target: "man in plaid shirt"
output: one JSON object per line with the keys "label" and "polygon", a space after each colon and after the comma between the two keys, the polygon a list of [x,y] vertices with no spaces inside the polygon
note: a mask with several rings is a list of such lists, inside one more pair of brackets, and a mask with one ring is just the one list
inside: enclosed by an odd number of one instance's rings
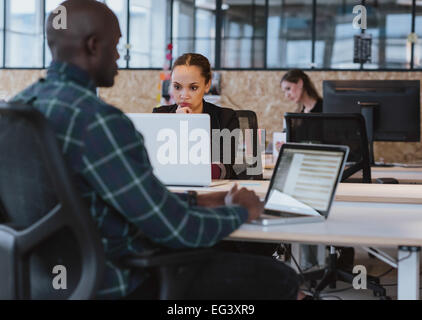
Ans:
{"label": "man in plaid shirt", "polygon": [[[149,274],[135,270],[126,269],[118,265],[119,258],[133,254],[151,253],[163,247],[174,248],[188,248],[211,247],[234,231],[244,222],[258,217],[262,209],[259,199],[251,190],[233,188],[229,193],[222,192],[197,196],[197,206],[189,205],[185,196],[171,193],[154,175],[144,144],[142,135],[136,131],[130,120],[118,109],[102,101],[96,94],[96,87],[111,87],[117,74],[117,61],[119,57],[116,47],[121,36],[117,18],[104,4],[91,0],[71,0],[63,3],[67,10],[68,29],[55,29],[53,25],[54,13],[50,15],[47,25],[48,43],[53,55],[53,62],[48,70],[46,78],[40,80],[16,96],[13,100],[31,104],[43,114],[53,126],[66,161],[74,176],[78,188],[87,204],[100,232],[107,260],[104,284],[98,294],[99,298],[118,298],[127,296],[137,288],[147,290]],[[294,296],[297,289],[294,282],[289,288]]]}

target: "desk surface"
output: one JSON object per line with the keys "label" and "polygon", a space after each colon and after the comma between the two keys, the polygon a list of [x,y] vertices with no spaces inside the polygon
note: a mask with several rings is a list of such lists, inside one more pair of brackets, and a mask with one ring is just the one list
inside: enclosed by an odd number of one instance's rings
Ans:
{"label": "desk surface", "polygon": [[383,247],[412,246],[422,246],[422,205],[369,203],[335,202],[330,212],[329,218],[324,222],[300,224],[278,225],[264,227],[250,224],[244,224],[237,230],[230,235],[230,239],[235,240],[264,241],[269,242],[287,242],[314,243],[332,245],[354,245]]}
{"label": "desk surface", "polygon": [[[370,184],[340,184],[337,191],[336,200],[331,208],[328,219],[322,222],[283,225],[261,226],[246,223],[227,237],[228,240],[252,241],[281,243],[279,242],[318,244],[324,244],[338,246],[401,247],[399,246],[422,247],[422,185],[392,185]],[[398,270],[398,299],[419,299],[419,252],[408,253],[403,251],[399,251]],[[262,196],[268,187],[269,181],[237,181],[240,185],[253,189]],[[228,190],[235,181],[218,181],[211,187],[206,189],[211,191]]]}
{"label": "desk surface", "polygon": [[[371,175],[373,182],[378,178],[393,178],[398,179],[400,183],[405,184],[422,184],[422,168],[402,167],[371,167]],[[270,166],[266,166],[263,172],[264,179],[271,179],[272,174],[274,168]],[[362,173],[361,171],[351,176],[351,179],[362,179]]]}
{"label": "desk surface", "polygon": [[[376,184],[344,183],[340,183],[337,189],[335,200],[338,201],[363,202],[368,202],[377,203],[381,202],[385,203],[422,204],[422,185],[390,184]],[[255,191],[261,198],[265,197],[269,185],[269,181],[241,180],[214,180],[211,187],[201,188],[171,187],[170,189],[174,191],[188,190],[195,190],[201,193],[220,191],[228,191],[234,183],[238,183],[239,187],[245,187]]]}
{"label": "desk surface", "polygon": [[[378,178],[393,178],[398,179],[400,183],[411,184],[422,184],[422,168],[419,163],[419,165],[413,165],[411,164],[407,165],[403,164],[392,167],[371,167],[371,175],[373,180],[376,180]],[[272,155],[266,154],[263,159],[264,167],[263,175],[264,179],[271,179],[275,164]],[[362,179],[362,171],[355,173],[351,178],[354,179]]]}
{"label": "desk surface", "polygon": [[[374,180],[378,178],[393,178],[398,179],[400,183],[417,184],[422,184],[422,168],[402,167],[371,167],[371,178]],[[362,175],[361,171],[353,175],[351,178],[356,178],[361,179]]]}
{"label": "desk surface", "polygon": [[[230,239],[272,242],[281,242],[322,243],[336,245],[356,245],[388,247],[401,245],[416,246],[422,246],[422,185],[393,185],[371,184],[355,184],[343,183],[337,188],[336,200],[331,209],[329,217],[325,222],[301,224],[269,226],[265,227],[249,224],[245,224],[239,229],[230,235]],[[242,186],[253,190],[263,198],[269,185],[269,181],[235,181],[223,180],[215,181],[213,187],[203,188],[192,188],[200,192],[221,191],[229,190],[235,182]],[[188,189],[173,187],[174,191]]]}

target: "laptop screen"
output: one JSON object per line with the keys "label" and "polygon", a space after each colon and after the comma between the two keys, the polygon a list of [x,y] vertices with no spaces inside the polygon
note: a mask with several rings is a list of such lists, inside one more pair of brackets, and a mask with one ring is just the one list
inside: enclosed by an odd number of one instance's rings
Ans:
{"label": "laptop screen", "polygon": [[[344,164],[344,158],[348,150],[336,147],[322,146],[313,148],[309,146],[297,147],[299,146],[291,147],[284,145],[273,175],[269,191],[267,194],[266,207],[277,208],[277,199],[281,199],[281,193],[285,194],[306,205],[317,211],[322,215],[326,216],[330,207],[337,183]],[[267,195],[272,194],[271,198]],[[280,196],[276,196],[278,192]]]}

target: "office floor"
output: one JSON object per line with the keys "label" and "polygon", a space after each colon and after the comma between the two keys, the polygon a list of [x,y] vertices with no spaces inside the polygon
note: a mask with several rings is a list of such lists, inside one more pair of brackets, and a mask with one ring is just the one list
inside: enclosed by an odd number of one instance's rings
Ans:
{"label": "office floor", "polygon": [[[397,270],[392,268],[384,262],[376,258],[370,258],[367,252],[360,248],[355,248],[355,261],[354,265],[361,265],[365,266],[369,275],[376,276],[380,276],[380,282],[386,290],[387,296],[393,300],[397,300]],[[321,295],[322,300],[379,300],[380,298],[375,296],[371,290],[357,290],[353,288],[351,284],[338,281],[335,289],[326,288]],[[391,257],[396,257],[397,251],[393,249],[389,250],[385,250]],[[302,288],[306,293],[306,286]],[[422,297],[422,290],[421,295]]]}

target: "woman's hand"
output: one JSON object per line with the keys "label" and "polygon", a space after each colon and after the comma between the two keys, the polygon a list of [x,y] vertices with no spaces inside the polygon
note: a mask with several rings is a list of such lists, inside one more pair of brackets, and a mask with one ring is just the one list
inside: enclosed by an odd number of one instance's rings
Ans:
{"label": "woman's hand", "polygon": [[176,113],[192,113],[192,109],[189,107],[184,107],[178,106],[177,111],[176,109]]}

